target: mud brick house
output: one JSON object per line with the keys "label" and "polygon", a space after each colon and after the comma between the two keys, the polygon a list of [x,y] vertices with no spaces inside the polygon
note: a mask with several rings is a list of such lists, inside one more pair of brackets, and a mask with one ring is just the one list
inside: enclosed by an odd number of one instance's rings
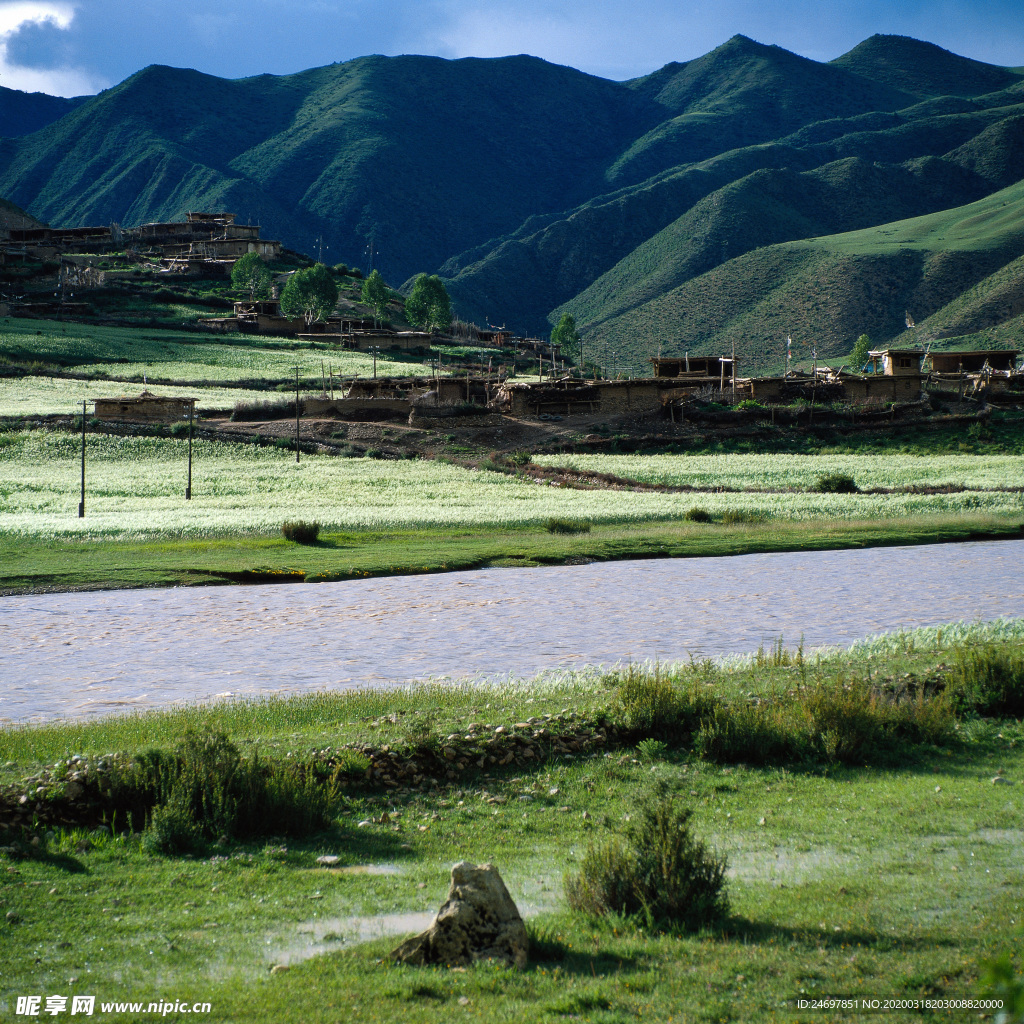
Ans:
{"label": "mud brick house", "polygon": [[184,397],[158,396],[145,391],[137,396],[122,396],[114,398],[101,398],[94,401],[96,417],[102,420],[111,421],[153,423],[170,423],[189,418],[196,402],[196,398]]}

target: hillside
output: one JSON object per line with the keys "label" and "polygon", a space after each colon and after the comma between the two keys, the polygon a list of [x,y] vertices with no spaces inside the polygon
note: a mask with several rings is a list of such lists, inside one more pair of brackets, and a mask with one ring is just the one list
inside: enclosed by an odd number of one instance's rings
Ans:
{"label": "hillside", "polygon": [[7,200],[0,198],[0,238],[6,237],[11,229],[24,229],[42,226],[39,222],[17,206]]}
{"label": "hillside", "polygon": [[0,86],[0,138],[21,136],[32,133],[64,116],[85,102],[89,97],[68,98],[52,96],[40,92],[29,93]]}
{"label": "hillside", "polygon": [[263,76],[235,81],[164,67],[149,67],[30,137],[0,142],[0,192],[53,223],[69,225],[118,221],[127,225],[179,216],[189,208],[228,208],[262,223],[264,236],[281,238],[289,247],[311,252],[321,234],[331,259],[364,266],[367,246],[372,240],[381,272],[394,281],[440,265],[450,255],[517,226],[530,215],[577,204],[597,190],[604,167],[620,152],[636,125],[654,123],[655,108],[619,85],[528,57],[452,61],[423,57],[368,57],[286,77]]}
{"label": "hillside", "polygon": [[909,310],[917,323],[914,332],[905,332],[903,343],[959,335],[993,327],[1024,313],[1024,186],[1023,182],[960,208],[855,231],[766,246],[718,264],[593,327],[587,334],[593,356],[601,359],[606,351],[639,363],[647,356],[650,337],[666,352],[728,351],[734,343],[750,369],[778,363],[788,334],[793,337],[797,359],[808,358],[816,346],[819,358],[841,357],[849,353],[858,334],[865,332],[879,341],[904,334],[904,315]]}
{"label": "hillside", "polygon": [[[864,329],[889,337],[902,328],[904,292],[920,269],[886,256],[858,262],[861,300],[843,300],[841,323],[832,319],[833,299],[809,308],[777,273],[816,293],[849,256],[775,247],[958,209],[1012,185],[1024,175],[1024,78],[1019,70],[990,66],[906,37],[874,36],[827,65],[738,36],[698,59],[671,64],[632,82],[611,82],[526,56],[448,61],[429,57],[368,57],[287,76],[231,80],[165,67],[149,67],[25,137],[0,140],[0,192],[39,218],[62,225],[171,219],[198,207],[231,209],[296,250],[323,250],[327,261],[365,267],[368,257],[393,282],[435,269],[447,279],[459,316],[543,334],[564,309],[573,312],[592,341],[647,356],[658,350],[722,344],[728,325],[762,323],[769,299],[831,354]],[[974,258],[960,278],[973,284],[999,268]],[[702,306],[679,320],[675,296],[685,294]],[[750,275],[737,290],[735,273]]]}

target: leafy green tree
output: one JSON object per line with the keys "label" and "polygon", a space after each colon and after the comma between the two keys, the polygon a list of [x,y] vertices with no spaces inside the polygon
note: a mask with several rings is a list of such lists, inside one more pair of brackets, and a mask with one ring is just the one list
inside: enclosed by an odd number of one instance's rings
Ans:
{"label": "leafy green tree", "polygon": [[335,309],[338,298],[338,288],[329,270],[320,262],[312,267],[296,271],[290,275],[281,296],[281,311],[286,316],[293,317],[302,316],[308,326],[314,322],[326,320]]}
{"label": "leafy green tree", "polygon": [[406,317],[410,324],[425,330],[435,330],[446,331],[451,328],[452,316],[449,296],[443,283],[437,275],[420,274],[416,279],[405,306]]}
{"label": "leafy green tree", "polygon": [[390,290],[377,270],[373,270],[364,281],[361,292],[361,300],[373,308],[375,320],[383,320],[387,311],[387,306],[390,299]]}
{"label": "leafy green tree", "polygon": [[575,362],[579,362],[582,352],[582,338],[576,327],[574,319],[570,313],[564,313],[551,334],[551,346],[557,346],[562,355],[567,357]]}
{"label": "leafy green tree", "polygon": [[251,301],[257,298],[265,298],[269,295],[272,276],[262,257],[257,252],[249,252],[240,257],[234,264],[231,271],[231,280],[233,287],[248,294]]}
{"label": "leafy green tree", "polygon": [[872,343],[870,337],[865,333],[858,337],[851,355],[851,362],[854,368],[858,370],[862,368],[868,360],[868,354],[871,348]]}

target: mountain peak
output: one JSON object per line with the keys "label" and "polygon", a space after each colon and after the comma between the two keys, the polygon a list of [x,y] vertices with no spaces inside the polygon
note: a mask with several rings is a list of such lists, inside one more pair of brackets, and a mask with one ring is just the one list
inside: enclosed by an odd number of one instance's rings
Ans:
{"label": "mountain peak", "polygon": [[1022,80],[1020,75],[1005,68],[981,62],[955,54],[935,44],[906,36],[875,34],[830,63],[869,79],[923,97],[948,95],[968,97],[998,91]]}

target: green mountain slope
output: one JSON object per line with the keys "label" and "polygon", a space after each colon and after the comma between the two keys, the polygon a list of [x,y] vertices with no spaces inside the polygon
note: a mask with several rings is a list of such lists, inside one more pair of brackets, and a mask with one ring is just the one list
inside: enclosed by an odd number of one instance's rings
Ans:
{"label": "green mountain slope", "polygon": [[[199,208],[232,210],[292,247],[365,268],[368,253],[390,281],[437,269],[447,280],[459,316],[541,334],[568,309],[595,343],[650,355],[660,346],[718,346],[738,335],[769,338],[783,320],[794,330],[815,331],[829,352],[863,329],[886,338],[901,330],[903,310],[913,299],[934,314],[956,300],[954,286],[977,287],[1017,256],[1012,245],[848,252],[821,248],[819,239],[964,207],[1024,178],[1024,74],[973,61],[916,39],[877,35],[826,65],[738,36],[705,55],[629,82],[611,82],[526,56],[448,61],[426,57],[369,57],[286,76],[231,80],[165,67],[150,67],[26,136],[0,139],[0,192],[42,220],[63,225],[172,219]],[[973,306],[962,322],[980,322],[991,315]],[[1014,308],[995,296],[984,309]]]}
{"label": "green mountain slope", "polygon": [[34,132],[64,116],[85,102],[89,97],[68,98],[52,96],[40,92],[31,93],[0,87],[0,138],[21,136]]}
{"label": "green mountain slope", "polygon": [[967,332],[995,325],[1024,311],[1024,182],[965,206],[857,231],[771,245],[729,260],[595,326],[588,334],[592,353],[614,352],[639,362],[651,355],[652,339],[665,353],[729,350],[733,344],[749,365],[777,363],[786,335],[792,335],[799,355],[808,355],[815,346],[820,358],[839,358],[849,352],[856,337],[865,331],[877,339],[897,337],[904,331],[903,316],[909,309],[917,323],[918,337]]}
{"label": "green mountain slope", "polygon": [[187,209],[226,207],[261,220],[266,234],[308,251],[322,234],[332,259],[360,264],[371,237],[383,272],[393,280],[439,265],[447,256],[518,225],[533,213],[574,205],[594,193],[606,166],[640,124],[644,128],[658,115],[653,106],[619,85],[529,57],[451,61],[422,57],[370,57],[289,76],[229,80],[163,67],[150,67],[30,137],[0,142],[0,191],[55,224],[136,223],[182,215]]}

